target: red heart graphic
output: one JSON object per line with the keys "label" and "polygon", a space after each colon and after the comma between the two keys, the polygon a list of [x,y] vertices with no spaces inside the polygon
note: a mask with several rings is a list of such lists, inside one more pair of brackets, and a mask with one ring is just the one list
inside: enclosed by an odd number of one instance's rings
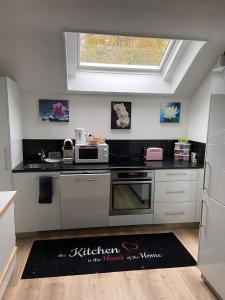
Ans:
{"label": "red heart graphic", "polygon": [[126,241],[121,244],[121,245],[125,250],[129,252],[130,251],[137,250],[139,248],[138,244],[127,242]]}

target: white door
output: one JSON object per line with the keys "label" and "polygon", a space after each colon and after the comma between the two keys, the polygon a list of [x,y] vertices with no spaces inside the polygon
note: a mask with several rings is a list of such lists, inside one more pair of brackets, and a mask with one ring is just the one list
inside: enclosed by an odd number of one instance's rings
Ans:
{"label": "white door", "polygon": [[109,212],[110,183],[110,176],[109,172],[104,174],[80,174],[64,175],[60,176],[61,194],[61,215],[62,229],[82,228],[95,227],[99,227],[108,226]]}
{"label": "white door", "polygon": [[225,95],[219,95],[213,94],[211,97],[211,103],[210,112],[208,133],[207,148],[206,163],[205,170],[205,188],[204,193],[224,205],[225,205],[225,114]]}
{"label": "white door", "polygon": [[202,226],[200,232],[200,243],[198,261],[198,266],[201,272],[206,279],[221,297],[225,300],[225,206],[224,206],[205,195],[203,197]]}

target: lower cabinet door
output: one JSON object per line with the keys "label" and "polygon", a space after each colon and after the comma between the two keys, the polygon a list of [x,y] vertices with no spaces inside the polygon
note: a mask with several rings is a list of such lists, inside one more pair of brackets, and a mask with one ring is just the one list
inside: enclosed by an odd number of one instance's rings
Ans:
{"label": "lower cabinet door", "polygon": [[[13,251],[15,246],[15,237],[14,216],[14,202],[13,204],[12,202],[3,215],[0,216],[0,254],[1,252],[0,259],[0,279],[5,268],[8,267],[7,264],[9,260],[9,258]],[[0,289],[1,287],[1,281],[0,283]]]}
{"label": "lower cabinet door", "polygon": [[222,205],[205,195],[203,195],[202,220],[202,225],[200,231],[200,240],[198,260],[198,266],[202,274],[205,278],[220,296],[223,299],[225,299],[225,206]]}
{"label": "lower cabinet door", "polygon": [[109,222],[109,208],[110,186],[110,176],[109,172],[104,174],[82,174],[64,175],[60,176],[61,196],[61,215],[62,229],[82,228],[95,227],[101,227],[108,226]]}
{"label": "lower cabinet door", "polygon": [[[15,203],[15,227],[17,233],[28,232],[42,231],[49,230],[56,230],[61,229],[60,210],[60,201],[59,178],[59,172],[30,172],[28,173],[13,173],[14,190],[18,191],[17,196]],[[39,203],[39,195],[40,191],[39,184],[39,178],[45,176],[52,176],[52,186],[53,190],[52,203]]]}
{"label": "lower cabinet door", "polygon": [[195,202],[197,197],[197,181],[171,181],[169,182],[156,182],[155,185],[155,196],[154,201],[157,202]]}
{"label": "lower cabinet door", "polygon": [[155,224],[172,223],[174,223],[195,222],[195,217],[196,203],[194,202],[182,202],[178,203],[155,203],[154,206],[154,219],[153,223]]}

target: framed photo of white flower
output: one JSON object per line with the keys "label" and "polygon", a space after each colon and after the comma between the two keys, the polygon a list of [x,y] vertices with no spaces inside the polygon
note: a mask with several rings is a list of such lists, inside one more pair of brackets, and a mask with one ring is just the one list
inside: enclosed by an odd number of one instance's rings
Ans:
{"label": "framed photo of white flower", "polygon": [[131,127],[131,102],[111,102],[111,129],[130,129]]}
{"label": "framed photo of white flower", "polygon": [[180,117],[181,103],[177,102],[172,102],[170,103],[161,103],[160,108],[160,123],[179,123],[180,121]]}

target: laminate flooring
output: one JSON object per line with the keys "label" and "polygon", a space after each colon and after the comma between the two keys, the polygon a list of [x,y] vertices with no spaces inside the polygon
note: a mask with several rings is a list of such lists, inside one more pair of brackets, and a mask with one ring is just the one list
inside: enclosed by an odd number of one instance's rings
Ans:
{"label": "laminate flooring", "polygon": [[39,234],[35,237],[17,239],[18,252],[17,255],[17,262],[15,270],[2,300],[88,300],[195,300],[203,300],[217,299],[215,297],[201,278],[199,270],[195,267],[144,270],[138,271],[119,272],[99,274],[82,275],[20,280],[32,243],[36,239],[51,239],[58,238],[81,237],[105,235],[153,233],[162,232],[174,232],[184,245],[195,258],[197,258],[198,244],[198,230],[194,228],[178,229],[169,230],[151,226],[133,226],[127,227],[82,230],[45,233]]}

